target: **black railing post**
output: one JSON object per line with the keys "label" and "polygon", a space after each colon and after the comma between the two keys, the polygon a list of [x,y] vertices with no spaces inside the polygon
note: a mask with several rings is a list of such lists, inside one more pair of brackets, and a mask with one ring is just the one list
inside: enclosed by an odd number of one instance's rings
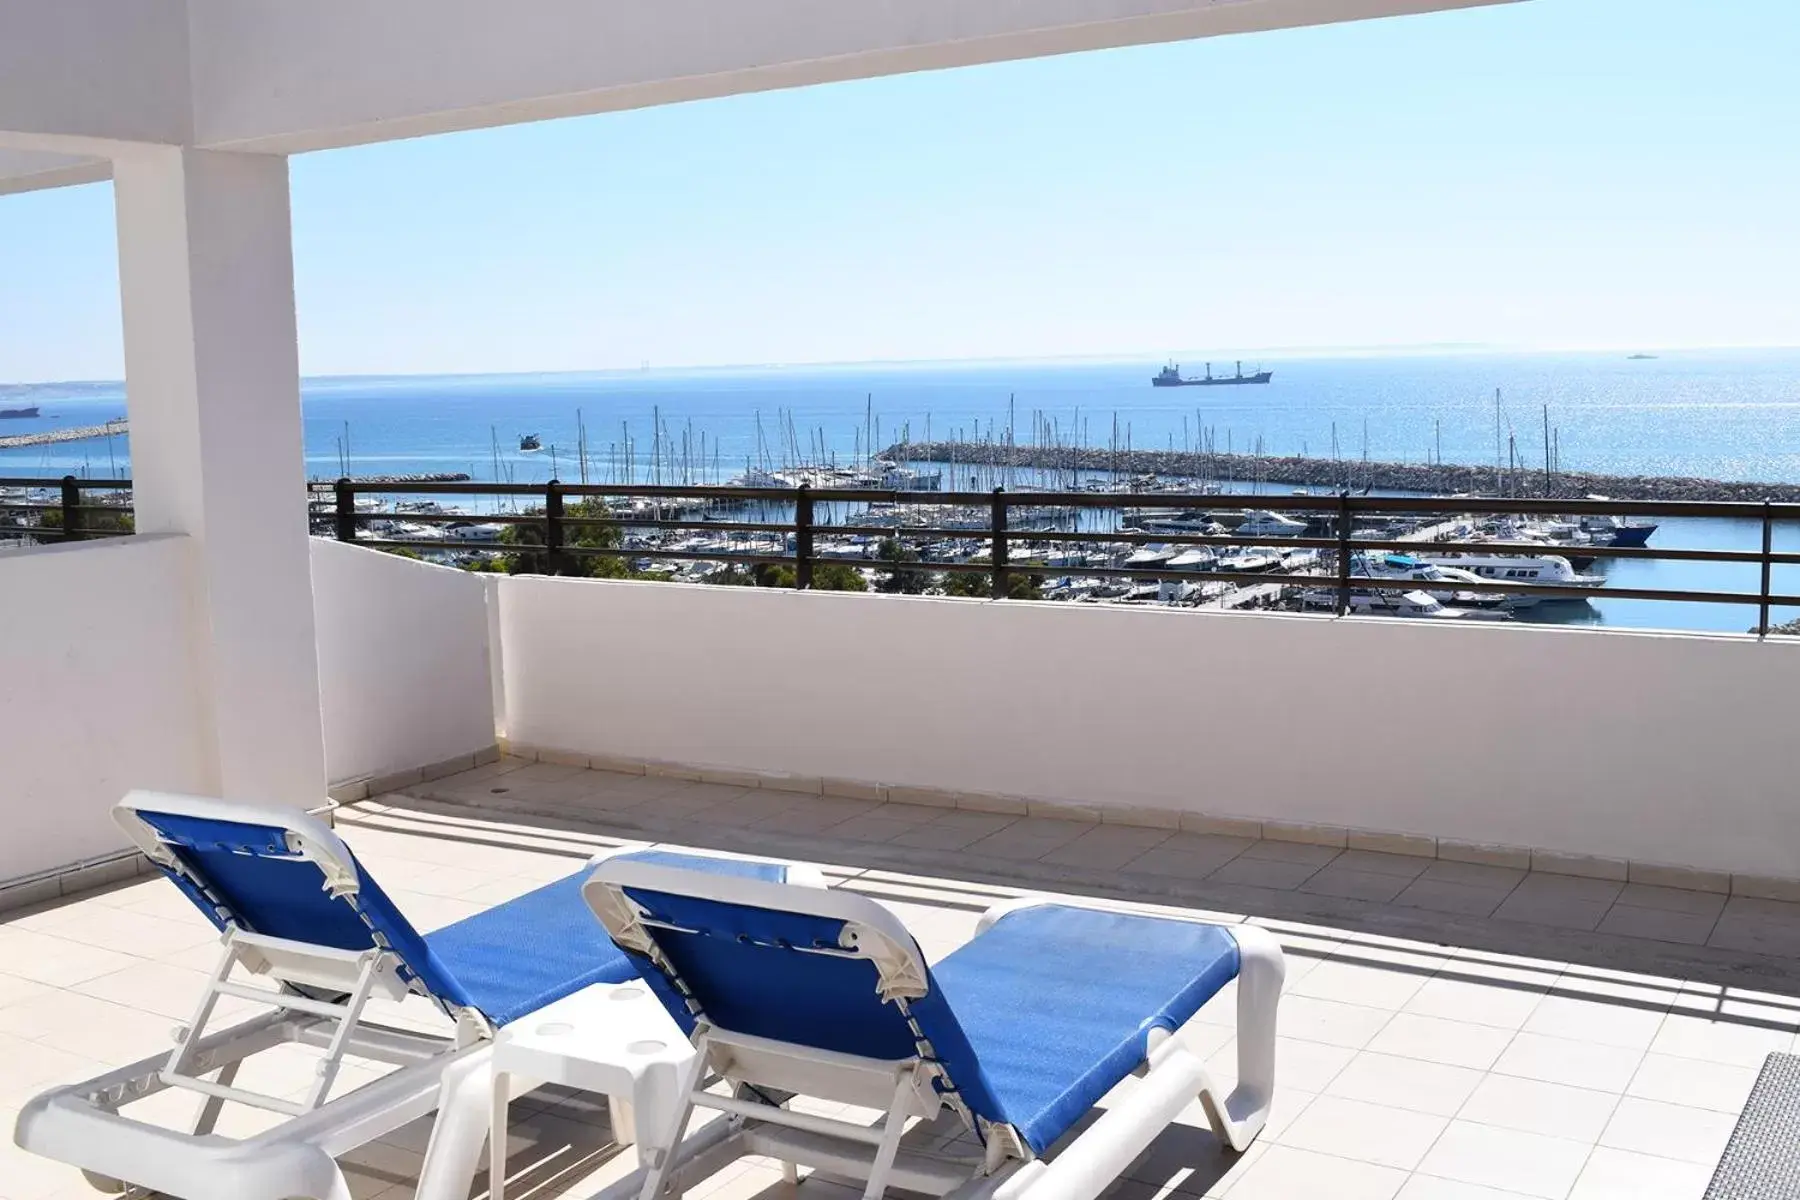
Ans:
{"label": "black railing post", "polygon": [[563,574],[566,568],[564,516],[564,497],[560,480],[550,479],[545,486],[545,520],[546,572],[555,575]]}
{"label": "black railing post", "polygon": [[1343,617],[1349,611],[1351,552],[1350,540],[1351,528],[1351,513],[1348,490],[1339,492],[1337,515],[1337,572],[1338,578],[1336,614]]}
{"label": "black railing post", "polygon": [[995,487],[991,507],[991,578],[993,599],[1004,599],[1008,595],[1009,581],[1009,552],[1007,536],[1007,505],[1003,487]]}
{"label": "black railing post", "polygon": [[82,536],[79,507],[81,502],[81,490],[75,475],[64,475],[61,484],[61,512],[63,533],[62,540],[67,541],[80,540]]}
{"label": "black railing post", "polygon": [[1761,528],[1761,570],[1760,577],[1759,636],[1768,637],[1770,624],[1770,603],[1772,572],[1772,507],[1766,498],[1762,505]]}
{"label": "black railing post", "polygon": [[808,589],[812,586],[813,564],[813,531],[814,513],[812,496],[809,485],[803,484],[797,489],[795,519],[795,589]]}
{"label": "black railing post", "polygon": [[355,542],[357,534],[357,527],[355,517],[355,490],[352,482],[347,476],[337,480],[334,488],[336,509],[335,516],[336,538],[342,542]]}

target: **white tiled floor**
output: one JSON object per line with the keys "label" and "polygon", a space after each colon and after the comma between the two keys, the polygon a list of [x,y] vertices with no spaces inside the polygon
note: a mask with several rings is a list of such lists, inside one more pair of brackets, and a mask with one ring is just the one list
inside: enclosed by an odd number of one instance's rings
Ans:
{"label": "white tiled floor", "polygon": [[[1668,948],[1682,969],[1663,974],[1623,970],[1616,948],[1647,945],[1633,930],[1604,931],[1622,910],[1722,920],[1736,902],[1620,885],[1310,847],[870,803],[820,832],[837,810],[820,798],[536,766],[443,782],[471,794],[506,774],[518,789],[574,807],[603,790],[609,801],[578,822],[398,800],[343,812],[342,833],[415,923],[430,929],[571,872],[597,847],[620,841],[617,814],[649,803],[660,821],[681,813],[698,841],[822,861],[833,884],[875,896],[896,908],[933,959],[967,941],[984,906],[1024,890],[1066,890],[1077,871],[1114,871],[1112,892],[1167,904],[1170,888],[1135,885],[1147,875],[1212,887],[1233,863],[1247,887],[1294,892],[1325,875],[1317,903],[1342,904],[1350,917],[1399,904],[1415,888],[1465,889],[1483,898],[1436,897],[1444,936],[1403,938],[1344,923],[1255,913],[1287,946],[1291,973],[1281,1021],[1278,1103],[1269,1128],[1246,1155],[1227,1154],[1212,1138],[1196,1105],[1129,1171],[1113,1194],[1119,1200],[1229,1196],[1233,1200],[1481,1200],[1699,1197],[1765,1053],[1795,1048],[1800,999],[1721,984],[1756,951],[1649,943],[1652,963]],[[160,1050],[214,956],[211,931],[166,882],[149,878],[80,900],[0,916],[0,1124],[35,1092]],[[515,1197],[581,1196],[630,1169],[632,1156],[611,1146],[602,1103],[549,1089],[519,1103],[510,1140]],[[347,1157],[358,1198],[410,1196],[427,1129],[421,1123]],[[74,1171],[0,1147],[0,1199],[31,1200],[90,1195]],[[1236,1071],[1230,988],[1181,1035],[1227,1085]],[[752,1163],[695,1194],[703,1200],[796,1200],[772,1168]],[[1761,948],[1800,941],[1784,907],[1739,907]],[[303,1087],[310,1064],[296,1051],[273,1055],[255,1078],[278,1092]],[[898,844],[911,856],[942,856],[939,871],[872,865],[855,847]],[[1009,883],[951,869],[973,853],[1003,864]],[[1496,912],[1558,904],[1567,920],[1528,925]],[[855,1200],[843,1189],[818,1181],[801,1183],[797,1200]],[[1496,949],[1505,942],[1549,947],[1541,957]],[[1561,940],[1566,922],[1581,924],[1578,943]]]}

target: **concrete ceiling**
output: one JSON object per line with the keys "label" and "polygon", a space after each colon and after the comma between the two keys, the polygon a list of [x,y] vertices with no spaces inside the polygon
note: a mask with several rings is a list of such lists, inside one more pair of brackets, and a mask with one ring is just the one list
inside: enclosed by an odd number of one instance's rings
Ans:
{"label": "concrete ceiling", "polygon": [[1510,0],[582,0],[115,0],[0,0],[0,192],[104,179],[106,160],[143,143],[290,154],[449,131],[604,112],[778,88],[1090,50],[1468,7]]}

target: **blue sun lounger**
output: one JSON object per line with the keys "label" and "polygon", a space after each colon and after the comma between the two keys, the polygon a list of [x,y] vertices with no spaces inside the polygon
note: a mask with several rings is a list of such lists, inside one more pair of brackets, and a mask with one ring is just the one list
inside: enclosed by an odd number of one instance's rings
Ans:
{"label": "blue sun lounger", "polygon": [[[467,1105],[480,1135],[486,1134],[486,1050],[495,1030],[594,983],[632,980],[638,970],[598,926],[579,891],[589,868],[432,933],[419,934],[329,826],[296,810],[135,791],[115,808],[115,820],[221,932],[222,954],[172,1052],[33,1098],[19,1114],[14,1139],[27,1150],[77,1166],[99,1185],[131,1184],[196,1200],[349,1200],[335,1157],[447,1104]],[[239,1067],[249,1056],[287,1042],[320,1048],[317,1073],[303,1097],[273,1096],[235,1086]],[[758,861],[637,850],[622,856],[739,876],[776,886],[788,868]],[[196,1094],[197,1116],[186,1132],[134,1119],[120,1108],[170,1088]],[[410,995],[430,1001],[446,1027],[440,1034],[372,1022],[364,1008],[373,997],[399,1001]],[[227,1101],[272,1111],[290,1118],[264,1134],[236,1140],[213,1133]],[[395,1065],[392,1073],[332,1099],[331,1088],[346,1055]],[[225,997],[258,1002],[273,1010],[213,1034],[206,1031],[216,1005]],[[472,1175],[479,1139],[451,1154]],[[232,977],[239,968],[276,985],[269,989]]]}
{"label": "blue sun lounger", "polygon": [[[1009,902],[987,912],[974,939],[932,967],[894,913],[867,896],[753,879],[710,876],[676,866],[614,859],[599,865],[583,891],[594,911],[697,1047],[679,1117],[657,1131],[639,1129],[645,1168],[601,1193],[608,1200],[679,1195],[736,1158],[754,1153],[864,1183],[866,1200],[890,1187],[959,1200],[1094,1200],[1197,1097],[1220,1141],[1242,1151],[1263,1127],[1272,1100],[1276,1012],[1284,969],[1280,948],[1268,931],[1035,899]],[[1171,1035],[1233,978],[1237,978],[1238,1082],[1228,1095],[1216,1089],[1201,1062]],[[935,1121],[947,1112],[976,1135],[983,1153],[960,1160],[901,1148],[911,1120]],[[883,1111],[875,1127],[821,1117],[786,1104],[796,1094]],[[696,1107],[728,1114],[677,1142]],[[1143,1076],[1083,1128],[1097,1102],[1133,1073]],[[726,1094],[703,1084],[713,1072],[735,1086]]]}

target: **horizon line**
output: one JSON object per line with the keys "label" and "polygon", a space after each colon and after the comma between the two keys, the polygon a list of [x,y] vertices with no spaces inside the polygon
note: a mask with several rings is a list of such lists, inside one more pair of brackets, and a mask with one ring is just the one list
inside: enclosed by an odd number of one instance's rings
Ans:
{"label": "horizon line", "polygon": [[[1289,361],[1327,361],[1340,358],[1431,358],[1488,355],[1508,357],[1634,353],[1702,353],[1800,350],[1800,343],[1640,344],[1636,343],[1596,346],[1512,346],[1490,343],[1421,343],[1354,346],[1294,346],[1153,354],[1124,352],[922,359],[830,359],[653,366],[647,360],[638,366],[561,367],[535,370],[529,369],[302,373],[301,382],[606,375],[615,376],[871,369],[962,368],[1075,365],[1110,365],[1157,361],[1249,361],[1259,356],[1286,356]],[[0,382],[0,388],[65,387],[124,387],[124,378],[106,379],[43,379]],[[1206,359],[1208,353],[1232,356]]]}

